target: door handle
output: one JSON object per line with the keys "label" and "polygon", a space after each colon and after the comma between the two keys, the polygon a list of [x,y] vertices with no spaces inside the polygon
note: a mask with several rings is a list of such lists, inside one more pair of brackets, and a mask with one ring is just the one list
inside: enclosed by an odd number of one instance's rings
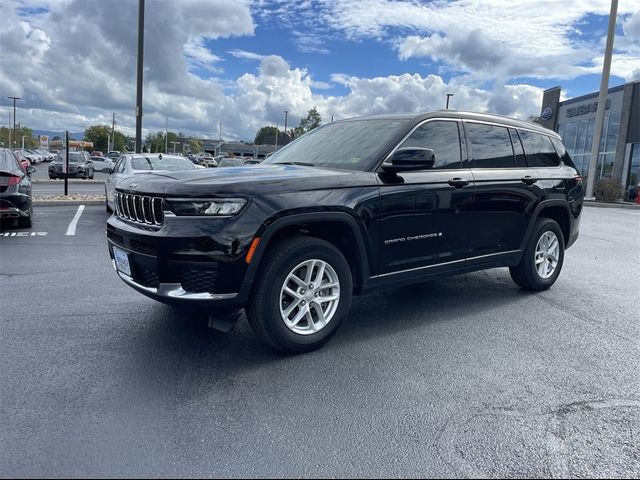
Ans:
{"label": "door handle", "polygon": [[455,177],[457,178],[450,179],[448,182],[449,185],[456,188],[456,189],[460,189],[470,184],[469,180],[461,178]]}
{"label": "door handle", "polygon": [[521,178],[521,181],[526,184],[530,186],[537,182],[538,180],[537,178],[529,176],[526,176]]}

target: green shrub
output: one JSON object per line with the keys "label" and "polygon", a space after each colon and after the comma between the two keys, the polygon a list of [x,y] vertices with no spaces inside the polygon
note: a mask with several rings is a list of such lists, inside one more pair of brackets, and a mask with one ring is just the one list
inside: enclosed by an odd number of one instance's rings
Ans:
{"label": "green shrub", "polygon": [[594,193],[596,200],[609,203],[616,203],[622,196],[623,188],[619,181],[608,179],[603,179],[595,182]]}

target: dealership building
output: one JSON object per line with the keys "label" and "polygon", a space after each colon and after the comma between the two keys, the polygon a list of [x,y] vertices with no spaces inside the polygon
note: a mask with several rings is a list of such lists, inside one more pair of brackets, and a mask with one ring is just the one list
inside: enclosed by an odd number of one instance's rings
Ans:
{"label": "dealership building", "polygon": [[[640,81],[635,81],[609,89],[605,106],[605,115],[597,167],[597,179],[610,178],[618,180],[624,187],[623,200],[629,201],[636,196],[636,187],[640,182]],[[575,164],[581,175],[587,176],[594,133],[599,91],[571,99],[560,101],[561,87],[555,87],[544,91],[540,120],[542,125],[559,133]]]}

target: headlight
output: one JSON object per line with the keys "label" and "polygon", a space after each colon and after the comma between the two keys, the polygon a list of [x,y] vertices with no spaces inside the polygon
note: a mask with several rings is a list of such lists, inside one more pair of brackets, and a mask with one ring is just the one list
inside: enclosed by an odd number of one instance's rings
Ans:
{"label": "headlight", "polygon": [[209,200],[167,200],[167,209],[177,216],[233,216],[240,212],[246,203],[246,199],[213,199]]}

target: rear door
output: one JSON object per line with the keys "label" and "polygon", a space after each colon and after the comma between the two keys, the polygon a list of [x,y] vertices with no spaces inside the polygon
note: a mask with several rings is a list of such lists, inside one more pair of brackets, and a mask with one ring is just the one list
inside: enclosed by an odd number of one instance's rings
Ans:
{"label": "rear door", "polygon": [[464,121],[470,158],[468,164],[475,183],[475,192],[469,260],[470,264],[498,260],[507,255],[517,255],[531,218],[537,204],[543,198],[544,190],[536,170],[527,166],[522,145],[518,133],[515,129],[496,124],[468,121]]}
{"label": "rear door", "polygon": [[470,171],[461,167],[465,149],[461,142],[461,122],[456,120],[429,120],[417,127],[399,147],[420,147],[433,149],[435,156],[435,162],[432,168],[421,171],[400,172],[396,174],[379,173],[380,197],[380,214],[378,220],[379,238],[379,269],[381,280],[394,281],[436,272],[442,268],[451,268],[464,265],[469,243],[469,219],[473,194],[473,186]]}

